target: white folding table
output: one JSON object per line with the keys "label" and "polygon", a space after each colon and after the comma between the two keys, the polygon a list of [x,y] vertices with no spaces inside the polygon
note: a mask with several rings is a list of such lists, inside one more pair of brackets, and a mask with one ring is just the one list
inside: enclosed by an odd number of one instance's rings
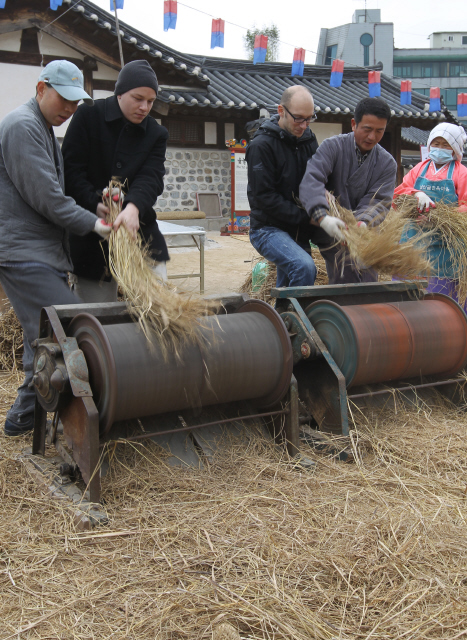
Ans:
{"label": "white folding table", "polygon": [[190,236],[193,242],[190,244],[176,245],[176,248],[186,248],[195,246],[198,248],[200,256],[200,266],[199,273],[171,275],[167,277],[170,279],[180,279],[194,277],[200,279],[200,293],[204,294],[204,254],[206,234],[206,230],[184,226],[163,221],[158,221],[158,225],[161,232],[164,237]]}

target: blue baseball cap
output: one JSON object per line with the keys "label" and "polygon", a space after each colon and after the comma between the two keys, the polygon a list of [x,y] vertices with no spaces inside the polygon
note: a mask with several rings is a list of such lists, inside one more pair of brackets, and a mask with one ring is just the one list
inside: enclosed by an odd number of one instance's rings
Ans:
{"label": "blue baseball cap", "polygon": [[93,105],[93,100],[83,89],[84,81],[83,74],[76,65],[66,60],[55,60],[46,65],[39,76],[39,80],[50,84],[64,99],[72,101],[82,100],[87,104]]}

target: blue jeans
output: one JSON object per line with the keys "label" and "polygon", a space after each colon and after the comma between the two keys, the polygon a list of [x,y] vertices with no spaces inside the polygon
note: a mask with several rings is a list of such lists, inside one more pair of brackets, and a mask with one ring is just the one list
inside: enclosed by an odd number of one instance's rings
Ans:
{"label": "blue jeans", "polygon": [[262,256],[276,265],[277,271],[276,287],[296,286],[314,286],[317,270],[311,254],[309,242],[305,245],[295,242],[288,233],[272,226],[267,226],[259,229],[250,229],[250,240],[252,245]]}

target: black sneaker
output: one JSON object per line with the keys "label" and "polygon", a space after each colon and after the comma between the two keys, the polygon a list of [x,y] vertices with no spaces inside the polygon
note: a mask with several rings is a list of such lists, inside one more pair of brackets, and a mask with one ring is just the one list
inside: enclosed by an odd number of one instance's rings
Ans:
{"label": "black sneaker", "polygon": [[14,422],[8,419],[6,419],[4,427],[4,432],[6,436],[14,436],[23,435],[33,430],[34,426],[34,412],[30,413],[23,416],[24,417],[19,418],[17,422]]}

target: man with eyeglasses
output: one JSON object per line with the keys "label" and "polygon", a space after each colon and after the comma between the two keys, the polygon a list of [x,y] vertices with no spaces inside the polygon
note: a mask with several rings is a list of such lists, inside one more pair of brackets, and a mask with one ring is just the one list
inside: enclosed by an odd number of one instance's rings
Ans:
{"label": "man with eyeglasses", "polygon": [[343,240],[337,224],[343,222],[329,215],[329,208],[326,190],[332,192],[342,206],[352,211],[359,225],[376,225],[381,223],[391,206],[395,185],[397,165],[393,157],[379,145],[391,116],[389,106],[381,98],[365,98],[358,103],[355,109],[351,133],[334,136],[324,141],[318,151],[308,163],[300,188],[300,199],[312,224],[323,228],[328,234],[327,246],[320,245],[320,251],[325,260],[330,284],[373,282],[378,280],[378,272],[353,263],[345,246],[335,241]]}
{"label": "man with eyeglasses", "polygon": [[250,217],[250,240],[253,246],[261,255],[275,264],[277,269],[277,286],[313,286],[316,276],[316,266],[311,256],[310,241],[317,243],[327,241],[328,237],[322,229],[310,224],[310,217],[298,202],[299,186],[309,160],[318,149],[318,141],[308,125],[316,119],[312,95],[304,86],[294,85],[286,90],[282,95],[277,114],[262,124],[247,147],[246,156],[248,164],[248,196],[251,210]]}

